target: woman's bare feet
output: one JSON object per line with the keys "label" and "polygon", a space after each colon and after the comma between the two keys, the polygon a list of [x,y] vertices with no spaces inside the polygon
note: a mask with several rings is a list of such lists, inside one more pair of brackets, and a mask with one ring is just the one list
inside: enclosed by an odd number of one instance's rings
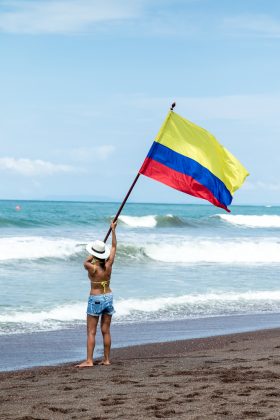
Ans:
{"label": "woman's bare feet", "polygon": [[101,360],[103,361],[99,362],[99,365],[105,365],[106,366],[111,365],[110,361],[108,360]]}
{"label": "woman's bare feet", "polygon": [[93,367],[94,365],[93,360],[87,360],[83,362],[80,364],[74,366],[80,368]]}

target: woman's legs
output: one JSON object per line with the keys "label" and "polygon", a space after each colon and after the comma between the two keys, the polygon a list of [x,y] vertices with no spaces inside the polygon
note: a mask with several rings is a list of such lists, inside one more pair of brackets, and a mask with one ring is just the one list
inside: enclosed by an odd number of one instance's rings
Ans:
{"label": "woman's legs", "polygon": [[88,367],[93,366],[93,353],[95,345],[95,337],[99,318],[100,317],[96,316],[87,315],[87,360],[80,364],[76,366],[79,367]]}
{"label": "woman's legs", "polygon": [[101,318],[101,331],[103,336],[104,350],[104,356],[102,361],[101,364],[106,365],[110,365],[110,358],[109,360],[111,345],[111,339],[110,328],[111,320],[112,316],[107,314],[103,314]]}
{"label": "woman's legs", "polygon": [[93,361],[93,353],[95,345],[95,339],[99,318],[100,317],[96,316],[87,315],[87,360]]}

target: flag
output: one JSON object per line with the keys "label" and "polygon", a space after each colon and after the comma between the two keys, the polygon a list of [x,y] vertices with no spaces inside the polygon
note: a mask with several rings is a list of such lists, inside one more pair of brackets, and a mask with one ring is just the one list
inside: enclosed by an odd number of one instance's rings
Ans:
{"label": "flag", "polygon": [[233,194],[243,183],[245,179],[249,174],[243,165],[226,148],[221,145],[211,133],[180,116],[174,112],[170,110],[139,172],[141,174],[154,179],[182,192],[207,200],[216,206],[220,207],[229,212],[227,206],[231,204]]}

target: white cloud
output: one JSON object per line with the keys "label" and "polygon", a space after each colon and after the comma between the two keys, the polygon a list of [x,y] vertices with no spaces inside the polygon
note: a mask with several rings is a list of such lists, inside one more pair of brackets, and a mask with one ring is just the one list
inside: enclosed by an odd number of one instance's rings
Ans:
{"label": "white cloud", "polygon": [[232,17],[224,19],[224,26],[228,29],[235,35],[250,35],[267,38],[280,38],[280,21],[270,16],[266,15],[247,15],[241,16]]}
{"label": "white cloud", "polygon": [[106,160],[113,154],[116,149],[116,147],[112,145],[100,145],[102,146],[89,147],[85,147],[77,148],[70,150],[66,153],[73,159],[81,161],[88,161],[94,159],[96,159],[102,161]]}
{"label": "white cloud", "polygon": [[10,157],[0,158],[0,170],[4,170],[16,173],[27,176],[40,175],[52,175],[56,173],[62,172],[70,172],[74,171],[74,168],[68,165],[56,164],[50,162],[39,160],[35,160],[20,158],[18,159]]}
{"label": "white cloud", "polygon": [[81,32],[89,29],[92,25],[101,22],[120,21],[138,16],[140,12],[141,1],[113,0],[38,0],[34,1],[30,0],[20,0],[0,1],[0,31],[11,33],[24,33],[28,34],[45,33],[51,34],[60,33],[66,34],[74,32]]}
{"label": "white cloud", "polygon": [[[182,0],[179,8],[174,7],[170,9],[168,1],[160,0],[40,0],[0,0],[0,32],[31,34],[60,34],[83,33],[97,28],[102,22],[104,30],[104,24],[128,21],[129,25],[125,28],[129,33],[144,36],[184,37],[213,36],[221,31],[231,35],[246,35],[270,38],[280,38],[280,21],[269,15],[262,14],[250,15],[242,15],[223,17],[203,12],[201,5],[202,0]],[[214,25],[209,27],[209,15]],[[188,7],[188,3],[199,5]]]}

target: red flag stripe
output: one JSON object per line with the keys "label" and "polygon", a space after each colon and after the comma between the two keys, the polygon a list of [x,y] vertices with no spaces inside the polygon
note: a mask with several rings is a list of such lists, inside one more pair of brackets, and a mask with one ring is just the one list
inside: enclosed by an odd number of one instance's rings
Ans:
{"label": "red flag stripe", "polygon": [[173,188],[188,194],[207,200],[216,206],[224,209],[229,212],[231,211],[224,205],[217,200],[211,192],[204,186],[190,176],[184,174],[168,167],[152,159],[147,157],[143,163],[139,173],[163,183]]}

